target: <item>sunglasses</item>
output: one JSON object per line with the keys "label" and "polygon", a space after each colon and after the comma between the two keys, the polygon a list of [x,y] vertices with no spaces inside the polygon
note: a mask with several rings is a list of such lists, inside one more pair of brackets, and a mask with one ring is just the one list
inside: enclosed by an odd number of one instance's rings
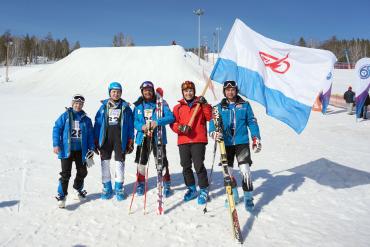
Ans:
{"label": "sunglasses", "polygon": [[73,101],[75,102],[79,102],[84,103],[85,102],[85,98],[81,95],[76,95],[74,96],[73,97]]}

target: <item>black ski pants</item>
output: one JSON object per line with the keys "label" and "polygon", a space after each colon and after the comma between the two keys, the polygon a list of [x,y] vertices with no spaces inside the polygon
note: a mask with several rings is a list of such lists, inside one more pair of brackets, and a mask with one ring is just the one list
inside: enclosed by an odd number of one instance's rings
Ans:
{"label": "black ski pants", "polygon": [[115,126],[108,126],[107,131],[107,137],[104,143],[100,149],[100,154],[101,160],[110,160],[112,156],[112,152],[114,151],[115,155],[114,157],[115,161],[120,161],[124,162],[125,160],[125,154],[123,150],[122,149],[121,134],[121,130],[119,126],[117,125],[113,125]]}
{"label": "black ski pants", "polygon": [[[136,151],[135,163],[143,165],[147,165],[148,160],[151,152],[152,151],[155,158],[157,157],[157,145],[155,145],[155,141],[154,138],[149,138],[145,136],[142,145],[138,145]],[[168,165],[168,161],[166,153],[166,145],[163,145],[163,167],[165,170],[164,181],[169,181],[170,177]]]}
{"label": "black ski pants", "polygon": [[192,163],[194,163],[195,172],[196,172],[198,180],[198,184],[201,189],[208,187],[208,182],[207,171],[204,165],[205,154],[206,148],[206,143],[193,143],[191,144],[183,144],[179,145],[180,162],[183,169],[183,173],[185,184],[186,186],[190,186],[195,185],[195,180],[192,168]]}
{"label": "black ski pants", "polygon": [[[238,165],[243,164],[248,164],[250,167],[252,163],[250,149],[249,144],[240,144],[238,145],[226,146],[227,159],[229,167],[233,167],[234,163],[234,158],[236,157]],[[243,192],[244,191],[252,191],[253,189],[253,185],[248,185],[246,184],[243,178],[242,183]],[[233,177],[233,180],[232,187],[236,187],[237,186],[236,182]]]}
{"label": "black ski pants", "polygon": [[68,188],[69,180],[71,176],[72,164],[74,160],[75,163],[77,172],[76,175],[73,186],[74,189],[79,190],[83,189],[84,181],[84,180],[87,175],[88,174],[86,165],[82,163],[82,155],[81,151],[71,151],[70,157],[65,159],[61,159],[61,167],[62,171],[60,173],[60,178],[59,180],[61,184],[64,195],[68,195]]}

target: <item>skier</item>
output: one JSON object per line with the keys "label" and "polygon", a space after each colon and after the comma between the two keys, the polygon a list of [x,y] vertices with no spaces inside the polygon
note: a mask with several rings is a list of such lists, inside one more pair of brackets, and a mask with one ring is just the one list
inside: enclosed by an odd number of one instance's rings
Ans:
{"label": "skier", "polygon": [[[211,120],[212,114],[211,107],[203,96],[198,97],[194,96],[196,92],[194,83],[190,81],[186,81],[182,83],[181,87],[183,99],[179,100],[179,104],[174,107],[173,111],[175,118],[175,122],[171,126],[173,131],[178,134],[178,143],[180,158],[180,162],[183,169],[183,174],[186,187],[187,185],[187,190],[184,196],[184,201],[186,202],[198,197],[198,204],[201,205],[205,204],[208,198],[208,185],[207,171],[204,165],[206,146],[208,142],[207,135],[207,124],[206,122]],[[195,120],[192,126],[188,125],[191,117],[197,104],[200,104],[200,110],[196,113]],[[194,176],[192,168],[192,163],[194,163],[194,167],[198,178],[198,184],[200,189],[199,196],[196,188]]]}
{"label": "skier", "polygon": [[61,161],[61,168],[57,198],[59,207],[64,209],[68,193],[68,184],[71,176],[72,162],[75,162],[77,171],[73,186],[76,197],[79,200],[83,200],[86,196],[86,192],[84,189],[84,180],[87,175],[87,170],[86,157],[88,156],[92,159],[94,147],[94,140],[93,129],[91,120],[82,109],[86,98],[79,94],[75,94],[72,99],[72,107],[66,108],[66,110],[56,121],[53,130],[53,150]]}
{"label": "skier", "polygon": [[[225,143],[230,176],[233,173],[234,156],[236,157],[241,175],[243,176],[242,186],[244,193],[244,204],[247,211],[251,212],[254,206],[253,199],[253,187],[250,167],[252,163],[249,144],[248,128],[250,130],[253,143],[252,148],[256,154],[261,151],[261,147],[259,128],[256,118],[255,118],[250,104],[242,99],[238,94],[238,87],[236,81],[225,81],[223,85],[223,93],[225,97],[217,106],[222,118],[223,124],[223,133],[215,132],[213,120],[210,123],[209,131],[212,138],[217,139],[222,137]],[[235,203],[239,203],[239,198],[236,181],[234,177],[232,177],[232,189]],[[228,206],[227,200],[224,206]]]}
{"label": "skier", "polygon": [[[152,150],[155,157],[157,157],[157,133],[156,126],[164,126],[162,134],[163,142],[163,163],[165,171],[163,178],[163,186],[164,188],[163,193],[165,197],[169,197],[172,193],[170,186],[171,182],[166,153],[166,144],[167,142],[165,125],[172,123],[174,121],[174,117],[166,101],[163,101],[163,117],[159,119],[157,117],[156,110],[157,108],[153,82],[145,81],[140,85],[141,95],[135,103],[134,114],[134,126],[137,131],[136,134],[136,143],[137,145],[135,162],[138,164],[138,185],[136,191],[138,196],[144,194],[145,171],[149,156]],[[149,116],[145,116],[144,112],[148,112]],[[150,121],[150,129],[148,129],[148,121]],[[151,136],[150,138],[145,138],[144,135]]]}
{"label": "skier", "polygon": [[115,194],[118,201],[123,201],[126,197],[123,186],[124,180],[125,160],[125,156],[133,151],[134,147],[134,140],[133,114],[128,102],[121,99],[122,91],[121,83],[115,82],[111,82],[108,88],[109,99],[102,101],[102,105],[95,116],[95,123],[94,128],[95,136],[95,140],[98,150],[95,151],[100,152],[103,188],[101,198],[104,200],[110,199],[113,195],[112,182],[111,184],[110,162],[113,150],[114,151],[115,167]]}

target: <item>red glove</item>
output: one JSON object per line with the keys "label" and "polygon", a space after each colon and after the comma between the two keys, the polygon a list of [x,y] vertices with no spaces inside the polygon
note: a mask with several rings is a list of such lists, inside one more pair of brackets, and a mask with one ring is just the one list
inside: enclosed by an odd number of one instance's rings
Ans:
{"label": "red glove", "polygon": [[252,148],[255,153],[256,153],[260,152],[262,148],[262,143],[261,145],[260,139],[256,138],[258,137],[253,137],[253,141]]}

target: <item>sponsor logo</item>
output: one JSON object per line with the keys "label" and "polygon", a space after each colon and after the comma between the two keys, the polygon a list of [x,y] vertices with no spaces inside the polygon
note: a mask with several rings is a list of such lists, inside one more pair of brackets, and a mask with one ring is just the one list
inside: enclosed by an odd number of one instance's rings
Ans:
{"label": "sponsor logo", "polygon": [[268,67],[274,72],[282,74],[286,73],[289,69],[290,67],[290,63],[287,61],[286,60],[288,59],[289,53],[283,58],[280,59],[271,55],[260,51],[259,54],[262,60],[266,67]]}
{"label": "sponsor logo", "polygon": [[370,77],[370,65],[368,64],[363,66],[362,66],[359,71],[360,78],[362,79],[366,79]]}

